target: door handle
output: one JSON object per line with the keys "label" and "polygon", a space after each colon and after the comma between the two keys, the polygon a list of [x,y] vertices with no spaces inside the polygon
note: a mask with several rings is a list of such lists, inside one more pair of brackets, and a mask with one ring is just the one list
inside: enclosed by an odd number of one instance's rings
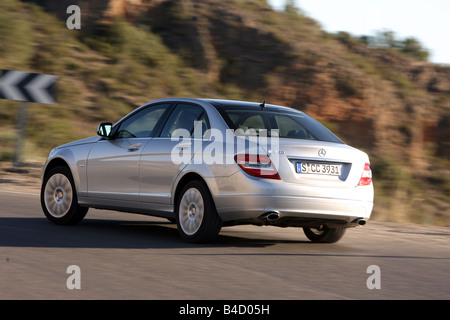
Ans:
{"label": "door handle", "polygon": [[141,143],[137,143],[139,144],[130,145],[132,146],[128,147],[128,151],[131,152],[138,151],[140,149],[141,145]]}

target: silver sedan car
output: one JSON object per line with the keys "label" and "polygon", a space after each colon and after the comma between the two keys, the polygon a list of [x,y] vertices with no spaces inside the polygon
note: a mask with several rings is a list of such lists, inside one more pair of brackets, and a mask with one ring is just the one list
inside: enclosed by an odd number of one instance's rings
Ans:
{"label": "silver sedan car", "polygon": [[84,218],[89,208],[105,209],[163,217],[176,222],[181,239],[191,242],[211,242],[223,227],[242,224],[265,225],[284,227],[301,227],[312,242],[337,242],[343,235],[346,228],[364,225],[371,215],[374,195],[369,158],[366,153],[347,145],[314,119],[302,112],[291,108],[267,104],[225,100],[175,98],[156,100],[139,107],[116,123],[100,123],[96,136],[62,145],[51,151],[43,170],[41,194],[41,205],[46,217],[55,224],[76,224]]}

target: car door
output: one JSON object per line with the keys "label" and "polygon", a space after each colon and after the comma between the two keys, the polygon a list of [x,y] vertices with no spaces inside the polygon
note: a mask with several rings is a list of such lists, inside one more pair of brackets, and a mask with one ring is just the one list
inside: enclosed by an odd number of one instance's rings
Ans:
{"label": "car door", "polygon": [[151,140],[160,121],[160,120],[171,104],[159,104],[141,108],[137,112],[133,113],[115,126],[114,126],[111,138],[98,141],[92,148],[88,157],[87,170],[88,192],[88,197],[126,201],[139,202],[139,164],[141,153],[145,145]]}
{"label": "car door", "polygon": [[[179,172],[191,159],[194,151],[202,146],[203,135],[209,127],[208,121],[206,113],[202,107],[198,105],[187,103],[178,103],[162,128],[159,135],[154,137],[149,143],[144,146],[141,157],[140,171],[141,181],[141,201],[162,204],[170,204],[172,186]],[[196,137],[193,137],[195,131]]]}

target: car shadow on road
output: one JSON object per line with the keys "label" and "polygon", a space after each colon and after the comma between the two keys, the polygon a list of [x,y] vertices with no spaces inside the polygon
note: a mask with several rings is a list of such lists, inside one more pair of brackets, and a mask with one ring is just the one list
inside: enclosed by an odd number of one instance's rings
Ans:
{"label": "car shadow on road", "polygon": [[75,226],[64,226],[56,225],[43,218],[32,218],[26,217],[22,218],[4,217],[0,219],[0,247],[43,247],[84,248],[127,248],[134,249],[161,248],[188,248],[211,247],[266,247],[282,243],[311,243],[307,241],[302,241],[279,239],[273,239],[255,238],[254,235],[250,238],[239,235],[229,235],[219,234],[215,241],[207,244],[193,244],[185,242],[179,237],[176,225],[168,221],[143,221],[121,220],[85,219]]}
{"label": "car shadow on road", "polygon": [[[135,249],[231,248],[264,248],[282,244],[296,244],[290,248],[297,249],[277,252],[256,251],[252,252],[238,251],[231,252],[215,251],[189,251],[173,254],[196,255],[228,255],[232,256],[243,255],[278,255],[327,257],[325,256],[360,258],[425,259],[450,260],[450,258],[442,257],[397,255],[369,254],[365,252],[356,252],[354,247],[350,248],[346,245],[313,243],[309,241],[264,238],[264,233],[237,233],[242,236],[221,233],[214,242],[206,244],[193,244],[184,242],[179,236],[176,225],[167,221],[139,221],[119,220],[85,219],[77,225],[71,226],[58,226],[43,218],[21,217],[23,218],[2,217],[0,221],[0,248],[5,247],[73,248]],[[318,252],[313,249],[318,247],[322,249]]]}

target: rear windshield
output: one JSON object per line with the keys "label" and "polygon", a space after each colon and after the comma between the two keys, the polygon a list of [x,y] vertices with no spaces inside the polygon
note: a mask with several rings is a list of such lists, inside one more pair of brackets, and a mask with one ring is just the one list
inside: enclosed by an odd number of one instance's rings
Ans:
{"label": "rear windshield", "polygon": [[230,128],[234,130],[236,135],[259,135],[263,134],[270,137],[273,129],[278,130],[279,138],[286,138],[301,139],[323,141],[338,143],[344,143],[339,139],[333,133],[317,121],[300,111],[291,111],[286,109],[282,109],[267,107],[263,110],[258,108],[242,106],[226,106],[220,105],[215,107],[222,116]]}

